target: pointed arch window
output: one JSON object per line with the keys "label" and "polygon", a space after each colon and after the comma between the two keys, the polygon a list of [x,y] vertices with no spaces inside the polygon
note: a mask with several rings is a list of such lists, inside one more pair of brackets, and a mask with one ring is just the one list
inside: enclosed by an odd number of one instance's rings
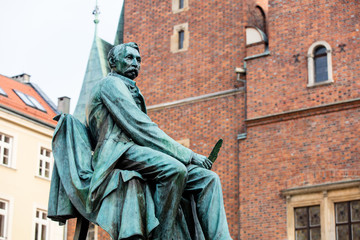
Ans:
{"label": "pointed arch window", "polygon": [[171,35],[170,46],[170,50],[173,54],[174,53],[185,51],[188,49],[189,45],[189,36],[188,23],[183,23],[185,24],[181,24],[174,26],[173,33],[172,37]]}
{"label": "pointed arch window", "polygon": [[316,86],[333,82],[332,71],[332,60],[331,56],[332,52],[331,46],[325,41],[319,41],[312,44],[308,51],[308,87]]}

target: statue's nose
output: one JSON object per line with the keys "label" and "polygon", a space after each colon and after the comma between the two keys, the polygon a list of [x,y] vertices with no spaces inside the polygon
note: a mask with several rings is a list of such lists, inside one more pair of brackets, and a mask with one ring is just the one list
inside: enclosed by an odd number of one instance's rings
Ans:
{"label": "statue's nose", "polygon": [[139,62],[135,59],[133,59],[132,64],[132,66],[137,67],[140,65]]}

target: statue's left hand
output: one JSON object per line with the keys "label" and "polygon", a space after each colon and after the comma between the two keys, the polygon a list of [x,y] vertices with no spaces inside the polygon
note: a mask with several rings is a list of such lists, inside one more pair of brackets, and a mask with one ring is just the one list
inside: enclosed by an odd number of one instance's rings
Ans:
{"label": "statue's left hand", "polygon": [[195,153],[194,154],[192,158],[191,163],[197,165],[206,169],[211,169],[212,165],[212,162],[206,157],[202,155]]}

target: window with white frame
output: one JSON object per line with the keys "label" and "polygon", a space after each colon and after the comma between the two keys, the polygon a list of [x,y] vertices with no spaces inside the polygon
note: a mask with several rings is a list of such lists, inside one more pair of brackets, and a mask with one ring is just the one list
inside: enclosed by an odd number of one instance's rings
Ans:
{"label": "window with white frame", "polygon": [[38,172],[38,176],[48,179],[50,179],[51,174],[51,170],[52,154],[51,150],[41,147],[40,150],[39,165]]}
{"label": "window with white frame", "polygon": [[287,198],[287,240],[351,240],[360,239],[360,179],[356,180],[352,180],[297,188],[284,190],[282,193]]}
{"label": "window with white frame", "polygon": [[36,208],[35,223],[35,231],[34,240],[48,240],[48,227],[47,212],[43,210],[37,209]]}
{"label": "window with white frame", "polygon": [[97,237],[97,226],[95,224],[91,223],[90,222],[87,235],[86,240],[95,240],[99,239]]}
{"label": "window with white frame", "polygon": [[314,42],[310,47],[308,51],[308,87],[316,86],[333,82],[332,65],[332,51],[331,47],[327,42],[323,41]]}
{"label": "window with white frame", "polygon": [[11,167],[12,162],[11,159],[12,146],[13,142],[13,137],[10,136],[3,133],[0,133],[0,164],[3,165]]}
{"label": "window with white frame", "polygon": [[8,201],[7,201],[0,199],[0,240],[4,240],[7,239],[7,229],[9,214],[9,206]]}

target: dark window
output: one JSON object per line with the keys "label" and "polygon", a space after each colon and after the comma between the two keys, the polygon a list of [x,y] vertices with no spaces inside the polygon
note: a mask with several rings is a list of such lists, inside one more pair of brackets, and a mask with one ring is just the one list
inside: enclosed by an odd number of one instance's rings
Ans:
{"label": "dark window", "polygon": [[318,205],[314,206],[296,208],[294,209],[295,215],[295,239],[298,240],[320,240],[321,238],[320,221],[320,207],[321,206]]}
{"label": "dark window", "polygon": [[336,203],[335,206],[336,231],[336,240],[356,240],[360,239],[360,200],[355,201]]}
{"label": "dark window", "polygon": [[322,46],[321,46],[317,48],[316,49],[314,54],[315,72],[315,83],[326,81],[328,80],[328,74],[327,55],[326,48]]}
{"label": "dark window", "polygon": [[184,45],[183,47],[184,39],[184,32],[185,31],[181,30],[178,32],[179,38],[178,50],[179,49],[183,49]]}
{"label": "dark window", "polygon": [[179,0],[179,9],[185,8],[184,7],[184,0]]}

